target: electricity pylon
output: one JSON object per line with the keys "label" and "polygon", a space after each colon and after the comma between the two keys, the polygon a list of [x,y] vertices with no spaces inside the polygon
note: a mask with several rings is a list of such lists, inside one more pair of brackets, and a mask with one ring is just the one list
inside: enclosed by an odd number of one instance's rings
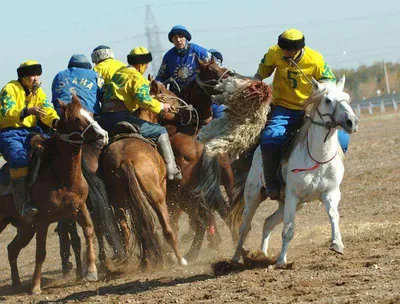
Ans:
{"label": "electricity pylon", "polygon": [[145,23],[146,21],[145,28],[146,34],[149,50],[152,54],[153,60],[151,63],[151,70],[154,77],[156,76],[161,63],[164,50],[163,49],[159,35],[160,31],[156,21],[152,13],[149,4],[146,7],[146,16]]}

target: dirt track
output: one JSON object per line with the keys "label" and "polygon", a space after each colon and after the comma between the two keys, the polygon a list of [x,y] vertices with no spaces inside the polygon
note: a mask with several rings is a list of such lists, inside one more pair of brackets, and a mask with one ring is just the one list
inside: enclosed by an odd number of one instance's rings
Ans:
{"label": "dirt track", "polygon": [[[8,303],[24,302],[45,303],[61,302],[120,303],[229,303],[245,302],[250,303],[400,303],[400,200],[398,196],[400,188],[400,167],[398,163],[400,147],[400,114],[386,113],[385,115],[362,116],[359,132],[353,135],[351,145],[345,161],[346,171],[342,189],[342,199],[340,204],[341,226],[346,255],[340,256],[328,250],[330,242],[330,226],[324,207],[316,202],[307,205],[296,217],[295,235],[288,253],[288,260],[294,262],[292,270],[277,270],[272,267],[249,270],[217,277],[211,271],[211,263],[232,257],[233,247],[227,227],[220,223],[224,240],[218,252],[210,252],[205,246],[198,261],[185,268],[175,266],[157,272],[145,274],[133,271],[121,277],[95,283],[76,282],[62,278],[57,235],[50,230],[43,276],[43,293],[38,296],[27,295],[34,266],[34,241],[22,251],[19,260],[20,272],[24,287],[16,293],[12,291],[6,246],[15,234],[14,228],[8,227],[0,237],[2,259],[0,263],[0,301]],[[261,205],[255,217],[246,247],[253,250],[259,248],[263,220],[276,206],[268,201]],[[271,239],[271,254],[277,254],[280,249],[280,234],[283,227],[279,226]],[[187,223],[182,221],[182,230],[187,229]]]}

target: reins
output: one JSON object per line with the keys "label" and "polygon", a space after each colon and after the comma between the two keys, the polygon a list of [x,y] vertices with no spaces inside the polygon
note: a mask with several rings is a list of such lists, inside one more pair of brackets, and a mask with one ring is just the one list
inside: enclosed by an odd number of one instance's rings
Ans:
{"label": "reins", "polygon": [[[77,147],[81,146],[84,142],[84,135],[94,124],[98,124],[97,121],[93,120],[85,129],[83,132],[73,132],[68,134],[64,134],[57,132],[58,137],[63,141],[68,143],[76,147]],[[72,140],[71,137],[76,135],[80,137],[82,139],[76,140]]]}

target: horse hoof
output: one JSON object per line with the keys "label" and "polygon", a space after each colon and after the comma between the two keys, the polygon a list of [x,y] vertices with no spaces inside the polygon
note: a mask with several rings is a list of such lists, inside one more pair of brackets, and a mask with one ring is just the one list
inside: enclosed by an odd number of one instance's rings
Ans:
{"label": "horse hoof", "polygon": [[32,296],[33,295],[37,295],[41,294],[42,291],[41,290],[40,286],[35,286],[37,287],[33,287],[31,291]]}
{"label": "horse hoof", "polygon": [[284,263],[277,263],[275,266],[276,269],[289,270],[293,269],[294,262],[293,264],[293,262],[291,263],[286,263],[282,262]]}
{"label": "horse hoof", "polygon": [[232,263],[237,264],[240,262],[240,257],[236,256],[234,256],[231,260]]}
{"label": "horse hoof", "polygon": [[344,246],[342,245],[336,244],[338,243],[333,243],[330,248],[330,250],[331,250],[342,255],[344,254]]}
{"label": "horse hoof", "polygon": [[185,266],[189,265],[188,264],[188,263],[185,258],[182,258],[180,261],[180,265]]}
{"label": "horse hoof", "polygon": [[98,277],[97,272],[90,272],[86,274],[85,279],[90,282],[94,282],[98,280]]}

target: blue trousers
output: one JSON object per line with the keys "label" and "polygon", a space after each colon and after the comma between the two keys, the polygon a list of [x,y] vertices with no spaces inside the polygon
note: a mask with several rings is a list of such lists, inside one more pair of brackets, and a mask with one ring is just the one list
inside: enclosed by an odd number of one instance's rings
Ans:
{"label": "blue trousers", "polygon": [[[271,120],[269,120],[267,125],[261,134],[260,141],[261,149],[265,149],[279,151],[281,150],[284,143],[288,138],[287,137],[288,131],[294,128],[298,128],[303,120],[304,112],[300,110],[293,110],[280,106],[276,106],[272,114]],[[344,152],[346,152],[348,148],[350,137],[347,133],[342,130],[338,130],[338,138],[341,146]]]}
{"label": "blue trousers", "polygon": [[117,112],[101,113],[99,121],[100,126],[108,132],[112,133],[114,129],[118,122],[125,121],[140,126],[140,133],[143,137],[150,138],[156,141],[161,134],[167,133],[166,128],[158,124],[152,123],[136,117],[132,115],[127,111],[120,111],[122,112]]}
{"label": "blue trousers", "polygon": [[213,116],[214,118],[218,118],[222,116],[223,113],[226,108],[226,106],[224,105],[217,105],[219,104],[212,103],[212,108]]}
{"label": "blue trousers", "polygon": [[10,168],[15,169],[26,167],[28,167],[29,163],[30,155],[30,140],[32,136],[37,133],[43,133],[40,127],[36,126],[37,127],[25,128],[7,128],[3,130],[0,134],[0,153],[2,153],[4,158],[9,164]]}

